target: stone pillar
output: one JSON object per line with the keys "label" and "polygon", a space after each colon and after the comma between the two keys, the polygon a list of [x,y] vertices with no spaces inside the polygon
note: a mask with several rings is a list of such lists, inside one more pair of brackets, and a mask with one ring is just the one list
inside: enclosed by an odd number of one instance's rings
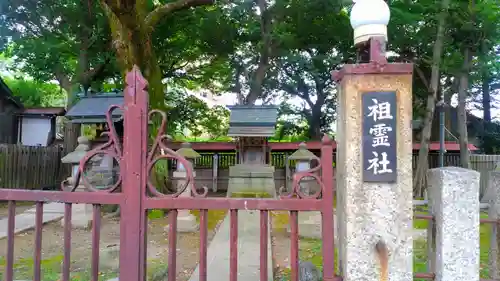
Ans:
{"label": "stone pillar", "polygon": [[479,257],[480,251],[479,247],[480,207],[479,198],[480,172],[457,167],[445,167],[428,170],[428,177],[429,188],[432,201],[436,224],[436,270],[436,281],[454,281],[458,280],[479,281],[480,261]]}
{"label": "stone pillar", "polygon": [[340,269],[344,281],[413,281],[413,261],[412,152],[412,64],[387,62],[385,49],[387,38],[386,27],[389,21],[390,11],[384,0],[356,1],[351,12],[351,24],[354,30],[355,45],[358,50],[358,60],[356,64],[347,64],[339,71],[333,73],[333,79],[338,82],[337,101],[337,163],[336,168],[337,212],[339,216],[339,243]]}
{"label": "stone pillar", "polygon": [[[68,184],[68,188],[74,185],[76,180],[76,176],[79,166],[80,160],[84,158],[87,153],[90,149],[90,142],[85,136],[80,136],[77,141],[78,141],[78,145],[75,150],[71,152],[61,159],[62,163],[68,164],[72,164],[72,174],[67,180]],[[72,227],[75,228],[86,229],[90,229],[92,225],[92,220],[93,208],[91,204],[72,204]],[[86,190],[81,181],[80,181],[75,191],[73,192],[86,192]],[[64,226],[64,217],[61,221],[61,225]]]}
{"label": "stone pillar", "polygon": [[[488,214],[490,219],[500,219],[500,171],[497,164],[496,170],[489,172],[487,195],[488,197],[486,199],[489,205]],[[500,233],[498,225],[492,225],[492,234],[490,240],[489,265],[490,279],[500,279],[499,260],[500,262],[500,250],[497,241],[500,241]]]}
{"label": "stone pillar", "polygon": [[[387,269],[389,281],[412,281],[412,250],[413,246],[412,231],[412,135],[411,127],[412,113],[412,82],[411,65],[399,68],[396,66],[383,72],[367,71],[362,75],[357,74],[354,68],[345,68],[341,81],[338,96],[337,159],[337,205],[340,215],[341,266],[345,281],[378,280],[381,273],[379,257],[375,253],[375,245],[381,240],[388,248],[389,260]],[[372,155],[363,155],[363,120],[362,99],[364,94],[369,92],[395,92],[397,104],[392,104],[395,108],[395,127],[391,129],[397,133],[395,140],[390,146],[395,146],[396,178],[395,182],[374,182],[364,181],[363,174],[370,166],[366,160],[371,160]]]}

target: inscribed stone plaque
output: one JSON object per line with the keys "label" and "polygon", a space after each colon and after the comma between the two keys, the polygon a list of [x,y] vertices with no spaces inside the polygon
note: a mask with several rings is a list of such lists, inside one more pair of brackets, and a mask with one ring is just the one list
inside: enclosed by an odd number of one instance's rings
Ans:
{"label": "inscribed stone plaque", "polygon": [[396,115],[397,105],[396,92],[367,92],[362,95],[362,114],[363,118],[362,122],[363,170],[363,181],[368,182],[386,182],[391,183],[397,181],[397,149],[396,134],[397,124]]}

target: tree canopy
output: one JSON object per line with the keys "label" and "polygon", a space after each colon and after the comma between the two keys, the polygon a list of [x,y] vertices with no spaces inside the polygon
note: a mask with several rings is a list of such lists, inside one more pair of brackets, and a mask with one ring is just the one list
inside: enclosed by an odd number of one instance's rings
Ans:
{"label": "tree canopy", "polygon": [[[224,134],[228,124],[222,116],[227,116],[227,111],[221,108],[210,108],[186,92],[210,91],[216,95],[234,94],[242,104],[276,103],[280,105],[279,134],[318,138],[323,133],[331,133],[336,114],[336,85],[331,79],[330,72],[356,60],[349,20],[350,1],[330,0],[291,1],[279,0],[238,0],[234,1],[190,0],[131,1],[119,0],[80,1],[70,0],[23,0],[0,2],[0,47],[4,55],[12,59],[16,68],[38,84],[56,80],[68,95],[68,105],[71,105],[75,92],[104,89],[110,85],[121,88],[123,74],[135,64],[139,66],[148,80],[151,106],[169,111],[169,121],[176,135],[189,124],[191,133],[198,136],[203,131],[217,137]],[[443,14],[443,1],[422,0],[418,1],[397,0],[390,1],[391,19],[388,29],[389,39],[388,49],[394,54],[389,60],[414,63],[414,119],[424,119],[430,108],[434,109],[443,92],[447,105],[461,92],[469,108],[472,104],[484,111],[484,123],[491,123],[494,118],[492,114],[500,85],[499,77],[500,33],[500,8],[496,0],[451,1]]]}

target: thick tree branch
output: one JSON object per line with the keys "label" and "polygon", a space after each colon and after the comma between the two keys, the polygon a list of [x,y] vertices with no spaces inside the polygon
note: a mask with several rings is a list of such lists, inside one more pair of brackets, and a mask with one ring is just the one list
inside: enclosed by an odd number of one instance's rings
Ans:
{"label": "thick tree branch", "polygon": [[106,57],[105,61],[92,69],[88,70],[89,71],[84,72],[80,78],[81,83],[83,84],[87,84],[95,80],[95,78],[101,74],[110,61],[110,57]]}
{"label": "thick tree branch", "polygon": [[70,78],[58,67],[54,72],[55,77],[58,82],[59,82],[60,86],[64,89],[69,93],[71,90],[72,84]]}
{"label": "thick tree branch", "polygon": [[428,80],[425,75],[425,74],[420,67],[416,66],[415,67],[415,71],[416,71],[418,76],[421,80],[425,86],[428,92],[432,92],[432,89]]}
{"label": "thick tree branch", "polygon": [[246,100],[246,104],[253,104],[256,100],[262,96],[262,86],[266,77],[267,72],[270,66],[269,63],[270,58],[272,55],[272,51],[273,47],[271,35],[272,29],[272,20],[270,12],[268,8],[266,0],[256,0],[261,14],[260,19],[260,27],[262,43],[263,43],[260,51],[260,55],[257,70],[255,71],[251,81],[250,88],[250,92]]}
{"label": "thick tree branch", "polygon": [[117,0],[104,0],[104,2],[114,14],[115,14],[118,18],[123,12],[119,4],[119,1]]}
{"label": "thick tree branch", "polygon": [[145,20],[145,27],[151,30],[155,27],[158,22],[165,16],[174,12],[192,7],[202,6],[207,5],[211,5],[215,3],[215,0],[179,0],[177,1],[168,3],[156,8],[148,14]]}

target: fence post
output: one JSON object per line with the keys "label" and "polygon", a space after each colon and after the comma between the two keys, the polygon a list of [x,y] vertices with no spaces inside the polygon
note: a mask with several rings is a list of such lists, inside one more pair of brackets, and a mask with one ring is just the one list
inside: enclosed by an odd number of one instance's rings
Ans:
{"label": "fence post", "polygon": [[446,167],[428,170],[428,177],[429,188],[431,193],[436,225],[436,250],[435,254],[436,266],[436,281],[453,281],[458,280],[479,281],[480,262],[479,257],[479,229],[480,223],[479,214],[480,210],[479,195],[480,174],[476,171],[457,167]]}
{"label": "fence post", "polygon": [[[488,181],[488,187],[486,192],[487,200],[489,204],[488,213],[490,219],[494,219],[499,220],[500,216],[500,171],[490,171]],[[489,279],[500,279],[500,273],[498,267],[500,263],[500,249],[499,245],[500,241],[500,236],[498,224],[492,224],[491,227],[490,248],[489,257]]]}

